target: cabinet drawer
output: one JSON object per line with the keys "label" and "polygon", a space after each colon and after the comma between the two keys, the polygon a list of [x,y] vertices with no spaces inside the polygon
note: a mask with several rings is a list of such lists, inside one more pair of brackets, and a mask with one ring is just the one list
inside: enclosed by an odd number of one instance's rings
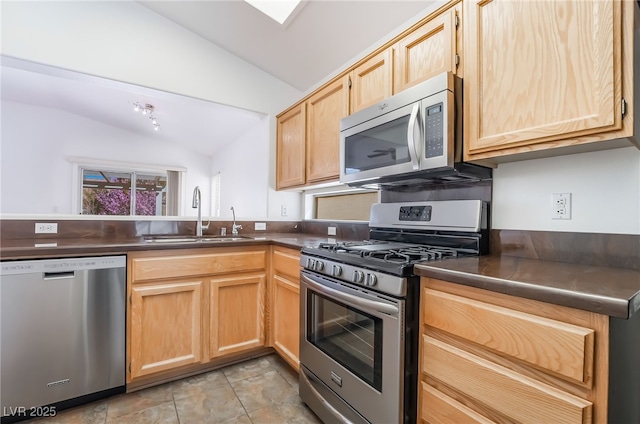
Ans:
{"label": "cabinet drawer", "polygon": [[421,397],[421,403],[422,407],[421,416],[422,420],[428,423],[433,424],[466,423],[490,424],[494,422],[470,409],[454,399],[448,396],[426,383],[422,382]]}
{"label": "cabinet drawer", "polygon": [[176,254],[162,256],[134,257],[131,261],[131,275],[134,283],[149,280],[200,275],[211,275],[235,272],[248,272],[264,270],[266,265],[266,252],[262,250],[252,250],[248,251],[232,251],[213,253],[191,254],[186,255]]}
{"label": "cabinet drawer", "polygon": [[298,251],[290,249],[274,249],[273,254],[273,266],[275,274],[283,275],[291,277],[295,281],[299,281],[300,265],[300,255]]}
{"label": "cabinet drawer", "polygon": [[558,422],[567,423],[592,423],[592,403],[501,366],[428,336],[423,336],[423,372],[434,379],[445,382],[453,389],[471,399],[492,407],[496,411],[514,421],[524,424],[533,424]]}
{"label": "cabinet drawer", "polygon": [[557,374],[575,382],[591,384],[593,370],[594,344],[594,330],[478,301],[431,289],[425,287],[423,297],[426,306],[423,310],[423,320],[426,325],[445,331],[456,336]]}

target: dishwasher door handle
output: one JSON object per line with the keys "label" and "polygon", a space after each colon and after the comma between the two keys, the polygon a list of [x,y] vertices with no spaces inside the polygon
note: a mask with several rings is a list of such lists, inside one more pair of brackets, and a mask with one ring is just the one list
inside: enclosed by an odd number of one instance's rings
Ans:
{"label": "dishwasher door handle", "polygon": [[43,275],[43,280],[69,279],[75,278],[75,271],[64,271],[62,272],[44,272]]}

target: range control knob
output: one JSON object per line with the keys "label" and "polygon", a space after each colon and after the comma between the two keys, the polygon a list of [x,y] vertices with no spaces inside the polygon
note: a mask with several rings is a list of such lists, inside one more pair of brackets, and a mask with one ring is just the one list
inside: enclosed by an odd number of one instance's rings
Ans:
{"label": "range control knob", "polygon": [[331,275],[337,277],[341,275],[342,275],[342,267],[338,265],[333,265],[332,268]]}
{"label": "range control knob", "polygon": [[316,271],[322,271],[324,268],[324,264],[322,261],[318,260],[316,260],[313,269]]}
{"label": "range control knob", "polygon": [[367,274],[366,277],[366,279],[364,283],[365,286],[372,287],[376,285],[377,283],[377,278],[375,274]]}
{"label": "range control knob", "polygon": [[353,282],[356,283],[362,283],[364,279],[364,273],[360,271],[356,270],[355,270],[353,274]]}
{"label": "range control knob", "polygon": [[315,266],[315,260],[311,258],[307,258],[306,266],[304,266],[308,269],[312,269],[313,270]]}

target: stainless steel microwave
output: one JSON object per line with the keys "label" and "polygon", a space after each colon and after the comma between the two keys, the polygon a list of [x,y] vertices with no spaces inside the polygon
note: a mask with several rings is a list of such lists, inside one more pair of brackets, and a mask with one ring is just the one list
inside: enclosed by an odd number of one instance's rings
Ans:
{"label": "stainless steel microwave", "polygon": [[387,99],[342,119],[340,125],[340,182],[353,186],[374,186],[464,182],[491,179],[492,169],[462,162],[462,80],[447,71]]}

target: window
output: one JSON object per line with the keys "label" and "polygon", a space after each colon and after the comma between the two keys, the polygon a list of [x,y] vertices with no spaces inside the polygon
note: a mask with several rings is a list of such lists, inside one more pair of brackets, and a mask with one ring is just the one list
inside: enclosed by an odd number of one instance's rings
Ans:
{"label": "window", "polygon": [[165,216],[178,214],[179,184],[180,172],[171,170],[163,171],[151,171],[119,170],[110,167],[90,166],[81,166],[78,173],[81,180],[80,207],[81,215],[110,215]]}
{"label": "window", "polygon": [[370,210],[372,204],[379,202],[379,193],[376,191],[368,191],[348,189],[339,190],[328,192],[325,190],[311,193],[307,192],[304,197],[305,205],[305,219],[312,219],[341,221],[345,220],[368,221],[370,218]]}

